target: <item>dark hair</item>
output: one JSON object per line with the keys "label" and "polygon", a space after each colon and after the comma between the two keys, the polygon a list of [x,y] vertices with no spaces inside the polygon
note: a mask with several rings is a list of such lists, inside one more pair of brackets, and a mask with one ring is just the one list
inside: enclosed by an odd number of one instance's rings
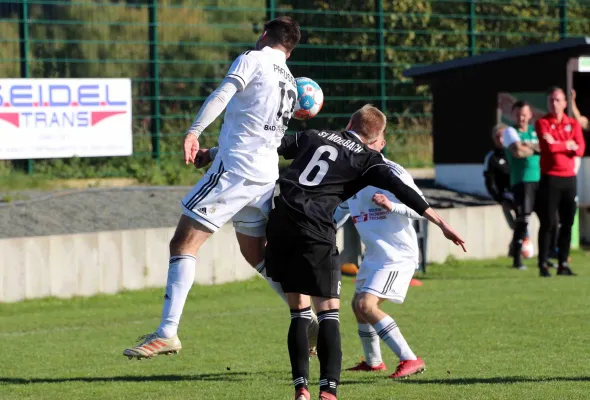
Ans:
{"label": "dark hair", "polygon": [[530,105],[527,101],[523,100],[519,100],[514,103],[512,107],[512,111],[514,111],[516,109],[520,109],[526,106],[530,107]]}
{"label": "dark hair", "polygon": [[552,86],[548,89],[547,94],[548,96],[552,94],[556,91],[560,91],[561,92],[565,95],[565,92],[561,87],[557,86]]}
{"label": "dark hair", "polygon": [[273,20],[266,22],[264,26],[264,30],[268,38],[275,44],[279,44],[286,48],[289,52],[293,50],[299,42],[301,37],[300,29],[298,23],[290,17],[286,16],[282,16]]}

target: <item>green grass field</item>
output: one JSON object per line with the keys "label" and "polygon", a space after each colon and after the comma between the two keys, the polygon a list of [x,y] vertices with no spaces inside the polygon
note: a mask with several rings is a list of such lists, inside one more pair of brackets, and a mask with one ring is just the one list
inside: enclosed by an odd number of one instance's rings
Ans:
{"label": "green grass field", "polygon": [[[193,287],[179,332],[185,349],[178,355],[141,361],[125,359],[120,353],[138,336],[153,331],[159,322],[162,289],[83,299],[65,300],[52,299],[0,305],[0,336],[3,342],[0,369],[0,399],[291,399],[293,393],[286,342],[290,313],[260,278],[251,281],[212,287]],[[399,382],[387,379],[387,374],[343,373],[339,394],[341,399],[590,399],[590,257],[580,252],[573,255],[578,277],[538,278],[534,267],[526,271],[512,271],[507,259],[479,262],[454,262],[450,265],[431,265],[421,287],[411,287],[405,305],[386,304],[385,308],[396,320],[415,352],[427,362],[427,373]],[[353,289],[352,279],[346,277],[343,287],[343,310],[341,317],[343,344],[343,367],[357,363],[362,354],[349,302]],[[312,398],[317,398],[318,364],[315,358],[311,364]],[[386,347],[382,346],[385,360],[391,372],[397,361]]]}

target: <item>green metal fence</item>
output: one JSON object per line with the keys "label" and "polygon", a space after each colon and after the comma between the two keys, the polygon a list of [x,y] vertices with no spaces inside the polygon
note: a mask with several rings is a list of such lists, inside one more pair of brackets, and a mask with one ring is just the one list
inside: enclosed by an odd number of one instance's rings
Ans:
{"label": "green metal fence", "polygon": [[[222,79],[233,59],[244,50],[252,47],[265,20],[287,13],[298,20],[303,30],[302,42],[288,62],[295,76],[307,76],[316,80],[324,90],[325,104],[321,113],[308,123],[292,120],[289,127],[291,131],[307,127],[344,128],[351,111],[368,102],[378,105],[389,117],[387,156],[409,166],[429,165],[431,158],[431,97],[426,88],[417,88],[400,73],[412,65],[425,64],[585,34],[590,16],[590,1],[375,0],[371,1],[349,0],[330,1],[322,0],[129,0],[125,1],[57,0],[1,1],[0,6],[0,77],[129,77],[133,80],[134,153],[132,157],[28,161],[18,167],[54,177],[133,176],[146,180],[156,169],[166,182],[178,182],[175,173],[181,164],[180,153],[182,136],[204,100]],[[219,121],[206,132],[205,145],[215,144]],[[3,162],[0,169],[5,175],[17,168],[14,163]]]}

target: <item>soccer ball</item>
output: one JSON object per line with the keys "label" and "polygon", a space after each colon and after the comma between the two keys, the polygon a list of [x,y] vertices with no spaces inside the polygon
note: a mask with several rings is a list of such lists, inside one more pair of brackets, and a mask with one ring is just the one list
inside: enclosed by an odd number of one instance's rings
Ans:
{"label": "soccer ball", "polygon": [[316,116],[322,108],[324,100],[323,91],[317,83],[311,79],[302,77],[296,79],[298,95],[294,110],[294,118],[300,120],[307,120]]}

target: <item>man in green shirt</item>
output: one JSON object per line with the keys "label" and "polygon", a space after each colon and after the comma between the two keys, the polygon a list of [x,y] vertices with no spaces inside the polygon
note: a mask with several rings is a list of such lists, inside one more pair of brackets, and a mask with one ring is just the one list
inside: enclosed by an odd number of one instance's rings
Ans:
{"label": "man in green shirt", "polygon": [[534,127],[529,124],[532,117],[532,111],[530,105],[523,101],[518,101],[513,105],[512,110],[516,123],[515,127],[508,127],[504,132],[503,140],[510,169],[510,179],[516,207],[516,223],[513,240],[513,267],[520,270],[526,269],[522,262],[522,251],[523,243],[528,240],[527,227],[530,216],[534,210],[538,187],[540,179],[540,160],[538,140]]}

